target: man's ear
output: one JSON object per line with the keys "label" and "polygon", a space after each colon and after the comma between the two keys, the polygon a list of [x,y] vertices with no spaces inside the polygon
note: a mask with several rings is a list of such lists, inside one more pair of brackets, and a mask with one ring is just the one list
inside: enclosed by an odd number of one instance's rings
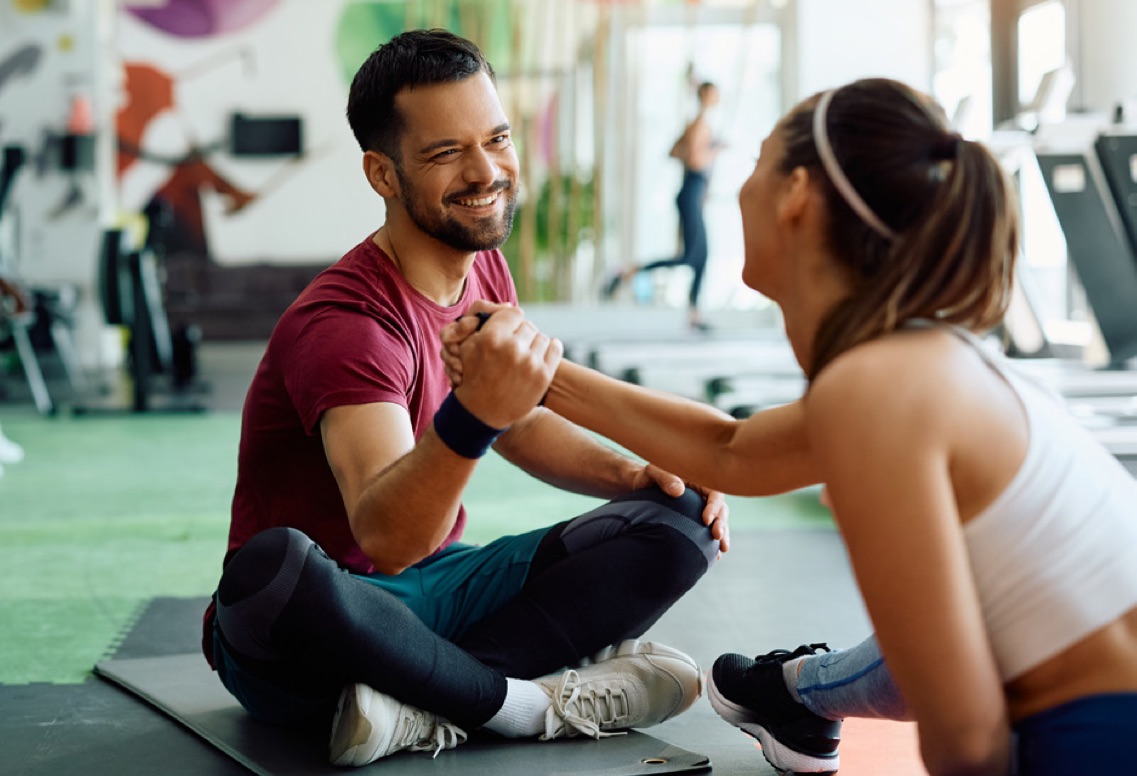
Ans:
{"label": "man's ear", "polygon": [[394,161],[384,153],[368,149],[363,156],[363,168],[368,181],[371,186],[381,197],[390,198],[397,196],[397,178]]}

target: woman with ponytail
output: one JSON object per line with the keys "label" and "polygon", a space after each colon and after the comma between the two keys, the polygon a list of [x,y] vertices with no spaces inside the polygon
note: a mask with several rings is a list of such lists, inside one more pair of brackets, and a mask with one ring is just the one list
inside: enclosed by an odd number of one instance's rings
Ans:
{"label": "woman with ponytail", "polygon": [[[718,658],[707,683],[711,703],[721,716],[759,739],[767,759],[779,770],[806,773],[836,771],[841,718],[861,716],[916,720],[924,763],[931,774],[1056,775],[1137,772],[1130,743],[1137,739],[1137,481],[1067,413],[1058,399],[1023,376],[978,338],[1002,320],[1010,295],[1018,243],[1017,207],[1012,187],[990,151],[951,132],[933,100],[896,81],[871,78],[814,96],[794,107],[765,139],[753,173],[739,192],[746,249],[742,281],[779,304],[793,351],[810,382],[803,399],[738,421],[705,405],[619,382],[575,364],[561,361],[544,406],[621,444],[662,468],[726,493],[759,497],[822,482],[876,633],[857,647],[832,651],[819,643],[752,657],[731,653]],[[444,332],[444,353],[453,380],[460,382],[462,346],[476,322],[466,317]]]}

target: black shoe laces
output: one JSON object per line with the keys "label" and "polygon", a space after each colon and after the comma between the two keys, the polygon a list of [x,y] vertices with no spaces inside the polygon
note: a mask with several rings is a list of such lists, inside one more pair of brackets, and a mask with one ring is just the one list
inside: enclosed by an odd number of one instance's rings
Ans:
{"label": "black shoe laces", "polygon": [[802,645],[792,651],[781,649],[777,649],[754,658],[754,663],[746,670],[748,672],[763,666],[774,664],[782,664],[797,657],[816,654],[818,651],[831,652],[826,643],[814,643],[806,645]]}

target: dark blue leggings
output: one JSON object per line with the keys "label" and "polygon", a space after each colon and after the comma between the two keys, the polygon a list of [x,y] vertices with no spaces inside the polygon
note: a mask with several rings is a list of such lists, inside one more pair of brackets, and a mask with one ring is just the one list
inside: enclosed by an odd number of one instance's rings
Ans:
{"label": "dark blue leggings", "polygon": [[1137,759],[1134,755],[1134,745],[1137,740],[1137,693],[1119,693],[1085,697],[1029,717],[1016,724],[1018,768],[1015,776],[1069,776],[1137,773]]}
{"label": "dark blue leggings", "polygon": [[344,571],[303,534],[290,528],[273,528],[256,535],[231,557],[219,582],[213,643],[215,662],[224,685],[255,716],[278,724],[327,726],[342,687],[360,681],[403,701],[441,715],[468,729],[480,726],[497,712],[505,698],[506,678],[534,678],[575,663],[605,645],[641,635],[707,571],[719,548],[702,522],[703,500],[691,490],[676,500],[653,488],[625,496],[548,530],[540,539],[518,593],[449,640],[431,629],[393,593]]}
{"label": "dark blue leggings", "polygon": [[684,175],[683,182],[676,198],[679,215],[683,252],[677,257],[652,262],[642,267],[641,272],[668,267],[689,266],[694,270],[689,293],[689,306],[695,308],[699,296],[709,253],[707,232],[703,215],[703,208],[709,184],[709,176],[704,172],[687,170]]}

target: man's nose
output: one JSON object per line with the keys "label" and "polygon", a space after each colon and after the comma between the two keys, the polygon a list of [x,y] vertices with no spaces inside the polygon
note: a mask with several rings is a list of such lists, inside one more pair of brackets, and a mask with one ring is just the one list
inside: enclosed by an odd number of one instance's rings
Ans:
{"label": "man's nose", "polygon": [[467,158],[463,172],[465,180],[470,183],[488,184],[497,180],[500,176],[501,167],[495,158],[485,149],[480,147],[471,151]]}

